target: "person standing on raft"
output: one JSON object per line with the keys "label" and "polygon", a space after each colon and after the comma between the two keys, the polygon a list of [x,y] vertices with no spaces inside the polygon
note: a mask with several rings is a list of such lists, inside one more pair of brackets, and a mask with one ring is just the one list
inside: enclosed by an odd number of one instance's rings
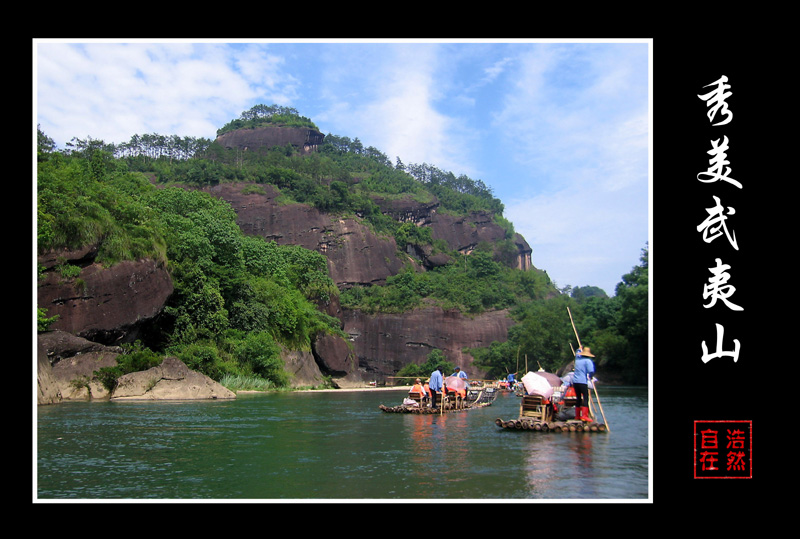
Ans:
{"label": "person standing on raft", "polygon": [[589,402],[588,384],[595,372],[594,362],[588,358],[595,358],[589,347],[583,347],[578,349],[575,359],[574,364],[573,386],[575,390],[576,396],[575,419],[590,423],[592,420],[589,416],[588,402]]}
{"label": "person standing on raft", "polygon": [[440,393],[442,391],[443,383],[443,374],[442,367],[440,366],[430,374],[429,387],[431,395],[431,407],[434,408],[437,406],[437,393]]}

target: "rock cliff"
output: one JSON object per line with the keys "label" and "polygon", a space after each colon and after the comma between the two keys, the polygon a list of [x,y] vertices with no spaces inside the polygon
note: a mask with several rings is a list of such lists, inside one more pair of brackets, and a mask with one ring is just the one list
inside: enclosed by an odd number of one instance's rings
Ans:
{"label": "rock cliff", "polygon": [[184,363],[175,358],[166,358],[159,366],[140,372],[127,374],[119,378],[117,387],[111,393],[92,376],[95,370],[116,365],[116,358],[122,351],[119,347],[107,346],[84,339],[67,332],[55,330],[38,335],[37,342],[38,390],[37,401],[39,405],[60,403],[68,401],[115,400],[175,400],[228,399],[235,398],[235,394],[208,377],[190,370]]}
{"label": "rock cliff", "polygon": [[245,151],[252,151],[263,148],[271,148],[275,146],[282,146],[291,145],[297,148],[303,153],[309,153],[315,150],[323,141],[325,136],[314,129],[297,127],[281,127],[275,126],[249,129],[240,129],[228,132],[218,137],[216,142],[226,149],[237,149]]}
{"label": "rock cliff", "polygon": [[334,282],[341,288],[358,284],[364,285],[385,283],[386,278],[397,273],[403,266],[403,261],[396,257],[397,247],[394,239],[377,236],[370,229],[351,218],[341,218],[323,213],[312,207],[304,204],[281,204],[276,201],[279,193],[269,185],[259,186],[264,193],[243,192],[245,184],[221,184],[205,190],[213,195],[228,201],[236,212],[239,226],[245,234],[261,236],[282,245],[297,245],[322,253],[328,261],[329,273]]}
{"label": "rock cliff", "polygon": [[471,356],[463,349],[489,346],[494,341],[505,341],[512,321],[505,310],[485,313],[473,318],[454,311],[445,311],[438,307],[429,306],[406,313],[367,315],[357,311],[344,310],[341,315],[344,330],[350,337],[359,370],[374,379],[382,380],[394,374],[407,363],[423,364],[432,350],[440,349],[452,364],[460,366],[471,378],[482,378],[484,374],[474,369]]}
{"label": "rock cliff", "polygon": [[[356,285],[384,284],[387,277],[397,274],[409,261],[409,257],[398,257],[396,241],[392,238],[376,235],[369,227],[352,218],[341,218],[322,212],[307,204],[282,204],[276,201],[279,194],[273,187],[266,185],[259,186],[260,193],[247,189],[248,185],[226,183],[204,189],[210,194],[228,201],[236,212],[239,226],[247,234],[260,236],[282,245],[293,244],[322,253],[327,259],[331,278],[341,288]],[[495,223],[488,212],[474,212],[467,216],[457,217],[437,212],[438,202],[420,203],[407,198],[389,200],[377,196],[374,200],[383,212],[402,222],[413,222],[420,226],[430,226],[433,240],[443,240],[452,249],[468,255],[480,242],[495,243],[505,238],[505,230]],[[520,234],[516,234],[514,240],[517,250],[514,264],[521,269],[531,269],[531,249]],[[450,259],[445,255],[436,255],[422,250],[413,253],[423,268],[445,264]]]}
{"label": "rock cliff", "polygon": [[[432,307],[396,315],[374,315],[342,310],[335,304],[328,306],[328,313],[342,320],[343,328],[351,336],[349,345],[334,337],[321,338],[315,345],[314,354],[322,372],[345,385],[353,381],[385,380],[407,363],[424,363],[428,354],[435,348],[442,349],[450,361],[458,364],[475,378],[484,374],[473,369],[471,356],[462,352],[462,348],[488,346],[493,341],[505,341],[512,321],[504,310],[470,317]],[[383,284],[389,276],[395,275],[409,262],[415,263],[421,271],[448,261],[424,251],[415,252],[414,257],[399,255],[394,238],[378,236],[366,225],[353,218],[339,218],[304,204],[281,204],[276,201],[279,193],[266,184],[257,193],[242,184],[221,184],[205,190],[211,194],[228,201],[236,212],[238,225],[247,234],[257,235],[280,244],[295,244],[322,253],[327,259],[330,276],[340,289],[355,285]],[[375,203],[386,213],[398,220],[432,227],[432,238],[443,240],[453,249],[468,254],[481,242],[495,243],[505,238],[505,231],[485,212],[476,212],[463,218],[437,213],[438,203],[419,203],[409,199],[375,199]],[[517,267],[530,268],[530,248],[521,236],[517,235]]]}

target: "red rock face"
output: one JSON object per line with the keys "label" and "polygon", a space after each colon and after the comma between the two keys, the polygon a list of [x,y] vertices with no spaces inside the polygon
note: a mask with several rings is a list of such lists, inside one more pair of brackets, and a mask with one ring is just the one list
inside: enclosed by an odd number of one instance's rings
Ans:
{"label": "red rock face", "polygon": [[403,262],[397,258],[397,248],[394,239],[375,235],[368,227],[350,218],[342,219],[323,213],[307,204],[295,204],[283,205],[276,202],[277,192],[268,185],[261,186],[265,194],[242,194],[242,185],[224,184],[205,190],[229,202],[237,214],[237,221],[244,234],[261,236],[282,245],[299,245],[310,250],[318,251],[327,258],[330,276],[339,288],[355,285],[383,284],[386,278],[399,272],[403,266]]}
{"label": "red rock face", "polygon": [[474,212],[467,216],[459,217],[437,214],[432,221],[432,238],[437,239],[444,239],[451,247],[460,251],[469,253],[481,242],[495,243],[504,239],[505,231],[499,226],[493,222],[491,215],[485,212]]}
{"label": "red rock face", "polygon": [[489,312],[473,317],[467,317],[456,311],[445,311],[437,307],[427,307],[406,313],[369,315],[356,311],[343,310],[341,318],[345,332],[349,334],[354,353],[362,369],[379,378],[393,375],[407,363],[422,364],[433,349],[441,350],[449,362],[460,367],[472,378],[483,378],[484,374],[473,367],[473,358],[463,352],[464,348],[488,347],[493,341],[506,341],[509,327],[514,323],[506,311]]}
{"label": "red rock face", "polygon": [[138,331],[145,322],[159,314],[173,290],[172,280],[167,271],[152,260],[122,262],[109,268],[104,268],[98,264],[91,264],[83,268],[77,278],[65,280],[56,271],[48,272],[44,282],[38,283],[38,307],[47,308],[47,317],[60,316],[50,329],[65,331],[93,341],[111,344],[134,341]]}
{"label": "red rock face", "polygon": [[263,148],[270,148],[274,146],[285,146],[290,144],[296,147],[303,153],[309,153],[315,150],[317,146],[323,142],[325,136],[313,129],[297,127],[263,127],[254,129],[240,129],[226,133],[217,138],[217,142],[224,147],[229,149],[234,148],[253,151]]}

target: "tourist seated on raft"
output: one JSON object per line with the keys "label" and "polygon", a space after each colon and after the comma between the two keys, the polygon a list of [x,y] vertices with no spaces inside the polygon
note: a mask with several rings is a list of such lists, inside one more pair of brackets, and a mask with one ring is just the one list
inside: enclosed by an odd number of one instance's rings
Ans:
{"label": "tourist seated on raft", "polygon": [[454,396],[459,398],[463,400],[466,398],[466,389],[457,389],[445,386],[444,386],[442,394],[448,396]]}
{"label": "tourist seated on raft", "polygon": [[422,385],[421,381],[418,377],[409,392],[409,396],[416,397],[422,402],[425,397],[429,395],[429,390]]}
{"label": "tourist seated on raft", "polygon": [[[433,402],[433,392],[431,389],[428,381],[423,382],[423,398],[422,402],[429,404]],[[437,395],[441,395],[441,392],[437,392]],[[441,397],[439,397],[438,401],[441,402]]]}
{"label": "tourist seated on raft", "polygon": [[447,388],[447,390],[445,394],[446,396],[451,398],[456,397],[462,399],[462,400],[466,398],[466,391],[464,390],[458,390],[451,388]]}

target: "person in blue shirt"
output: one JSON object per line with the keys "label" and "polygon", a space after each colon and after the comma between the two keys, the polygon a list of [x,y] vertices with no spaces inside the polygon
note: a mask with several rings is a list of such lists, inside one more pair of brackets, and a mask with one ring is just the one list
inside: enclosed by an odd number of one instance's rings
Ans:
{"label": "person in blue shirt", "polygon": [[594,362],[589,358],[595,358],[589,347],[583,347],[577,351],[574,363],[573,385],[576,395],[576,399],[575,418],[584,421],[590,422],[593,420],[589,416],[588,399],[589,395],[588,390],[588,385],[595,371]]}
{"label": "person in blue shirt", "polygon": [[454,391],[463,399],[465,399],[469,388],[468,375],[458,367],[455,367],[454,372],[449,376],[457,377],[464,380],[464,389],[460,389],[450,388]]}
{"label": "person in blue shirt", "polygon": [[436,408],[437,400],[437,392],[442,392],[443,382],[443,372],[441,366],[440,366],[430,374],[429,387],[431,391],[431,406]]}
{"label": "person in blue shirt", "polygon": [[461,371],[460,367],[455,367],[454,372],[450,375],[452,376],[456,376],[465,380],[465,381],[469,379],[468,378],[467,374],[463,371]]}
{"label": "person in blue shirt", "polygon": [[514,387],[515,383],[516,383],[515,376],[516,373],[509,373],[507,377],[508,389],[512,389],[513,391]]}

